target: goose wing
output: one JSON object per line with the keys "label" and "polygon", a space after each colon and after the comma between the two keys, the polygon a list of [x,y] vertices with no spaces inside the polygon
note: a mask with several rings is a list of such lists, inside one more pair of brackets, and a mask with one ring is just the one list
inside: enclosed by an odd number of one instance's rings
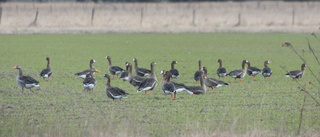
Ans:
{"label": "goose wing", "polygon": [[291,71],[285,75],[288,77],[294,77],[292,78],[297,77],[303,73],[302,71],[298,70],[295,70]]}
{"label": "goose wing", "polygon": [[151,70],[149,70],[145,68],[137,68],[136,71],[136,75],[141,76],[146,76],[151,74]]}
{"label": "goose wing", "polygon": [[40,74],[40,76],[45,76],[46,75],[50,76],[52,73],[51,69],[50,68],[46,68],[42,70]]}
{"label": "goose wing", "polygon": [[171,69],[170,71],[172,79],[173,78],[180,76],[179,75],[179,71],[176,69]]}
{"label": "goose wing", "polygon": [[26,75],[27,76],[21,76],[19,77],[19,81],[20,81],[25,84],[37,84],[40,82],[31,77]]}
{"label": "goose wing", "polygon": [[165,94],[173,94],[175,92],[175,88],[174,84],[170,82],[167,82],[162,85],[162,90],[163,90]]}
{"label": "goose wing", "polygon": [[129,72],[127,71],[125,71],[121,73],[120,79],[122,79],[124,81],[128,81],[130,79],[128,78]]}
{"label": "goose wing", "polygon": [[262,71],[262,75],[265,76],[271,76],[272,75],[272,71],[269,67],[265,67]]}
{"label": "goose wing", "polygon": [[226,75],[233,77],[234,78],[240,78],[240,76],[245,72],[241,69],[237,69],[235,70],[234,70],[230,72],[228,72],[230,73]]}
{"label": "goose wing", "polygon": [[129,79],[129,83],[134,86],[139,86],[141,83],[145,78],[138,76],[133,76]]}
{"label": "goose wing", "polygon": [[121,67],[117,66],[110,66],[109,68],[109,72],[114,75],[115,74],[119,74],[124,71]]}
{"label": "goose wing", "polygon": [[139,86],[138,91],[138,92],[142,91],[151,90],[157,85],[157,80],[153,78],[147,78],[143,80]]}

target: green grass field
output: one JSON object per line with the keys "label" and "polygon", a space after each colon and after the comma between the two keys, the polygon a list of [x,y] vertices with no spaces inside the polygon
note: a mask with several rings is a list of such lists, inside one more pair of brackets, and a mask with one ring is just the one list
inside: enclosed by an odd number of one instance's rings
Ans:
{"label": "green grass field", "polygon": [[[300,113],[304,93],[298,89],[299,85],[290,78],[284,77],[286,71],[279,66],[284,66],[289,70],[300,69],[302,62],[289,48],[281,47],[282,42],[290,41],[302,56],[302,47],[308,51],[303,54],[309,66],[319,78],[320,68],[313,56],[308,50],[306,36],[309,40],[319,58],[319,41],[309,34],[66,34],[56,35],[36,34],[34,35],[0,35],[0,136],[213,136],[222,133],[233,136],[286,136],[295,135],[298,129]],[[164,94],[160,87],[160,81],[163,77],[159,74],[162,69],[169,70],[171,61],[175,60],[179,62],[176,66],[181,75],[176,81],[190,85],[197,85],[193,80],[193,74],[198,68],[198,60],[202,59],[202,65],[208,67],[208,76],[217,78],[215,72],[218,67],[217,59],[223,59],[223,66],[229,71],[240,68],[242,60],[246,59],[250,61],[251,65],[262,69],[264,60],[272,61],[269,66],[273,71],[272,80],[264,81],[261,73],[254,79],[248,76],[244,78],[242,83],[233,83],[233,79],[228,77],[224,80],[230,86],[218,88],[213,92],[207,87],[207,94],[196,96],[183,93],[178,94],[176,100],[164,100]],[[130,94],[127,99],[113,101],[106,96],[105,89],[106,78],[100,77],[107,72],[108,62],[104,57],[111,56],[112,64],[123,67],[126,61],[133,63],[132,58],[138,58],[139,67],[149,68],[152,61],[157,63],[155,68],[159,83],[152,96],[139,93],[127,82],[120,80],[112,80],[111,85],[120,87]],[[312,98],[307,96],[303,118],[301,132],[303,136],[320,135],[320,109]],[[88,68],[90,59],[95,59],[94,67],[102,72],[94,74],[98,84],[93,95],[90,91],[83,95],[82,79],[76,78],[74,74]],[[23,75],[29,75],[40,81],[40,88],[33,88],[33,95],[29,95],[29,90],[25,90],[25,94],[21,95],[21,89],[16,82],[18,71],[11,68],[18,64],[22,65]],[[310,81],[317,86],[308,86],[308,91],[319,101],[319,85],[308,69],[300,82],[303,86]],[[39,75],[42,69],[46,67],[46,57],[50,57],[53,73],[50,82],[43,82]]]}

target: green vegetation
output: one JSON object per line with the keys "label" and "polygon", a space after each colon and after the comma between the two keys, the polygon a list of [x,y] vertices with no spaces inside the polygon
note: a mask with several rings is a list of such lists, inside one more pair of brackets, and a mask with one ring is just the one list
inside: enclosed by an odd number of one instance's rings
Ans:
{"label": "green vegetation", "polygon": [[[49,35],[39,34],[37,35],[1,35],[0,40],[0,136],[132,136],[164,136],[199,135],[204,136],[214,131],[229,132],[243,134],[253,131],[260,131],[270,136],[279,134],[294,135],[299,125],[300,110],[303,102],[303,93],[292,79],[284,77],[286,71],[279,66],[285,66],[289,70],[298,70],[303,62],[289,49],[281,46],[282,42],[289,41],[298,50],[303,48],[307,50],[303,55],[308,62],[308,66],[313,69],[318,77],[320,69],[313,56],[308,50],[307,43],[305,37],[309,37],[310,43],[315,45],[315,53],[319,55],[319,41],[310,35],[304,34],[77,34]],[[193,74],[198,68],[198,60],[202,59],[202,65],[208,67],[208,76],[217,78],[215,72],[218,67],[217,59],[221,58],[224,66],[228,71],[240,68],[242,60],[246,59],[250,61],[252,66],[263,69],[263,61],[268,60],[272,63],[268,66],[273,70],[272,79],[264,81],[261,73],[254,79],[248,76],[244,78],[242,83],[233,83],[233,79],[228,77],[224,80],[230,86],[218,88],[213,92],[207,87],[207,94],[195,96],[179,93],[176,100],[164,100],[163,92],[159,85],[162,77],[159,73],[163,69],[169,70],[171,61],[175,60],[179,62],[175,67],[179,70],[181,75],[176,81],[190,85],[196,85],[193,80]],[[113,101],[105,96],[105,84],[107,80],[101,76],[108,72],[106,56],[111,56],[112,64],[125,68],[125,61],[133,63],[132,59],[137,58],[140,67],[149,68],[152,61],[158,62],[155,68],[159,83],[152,96],[137,92],[129,83],[118,80],[112,80],[111,85],[120,87],[130,94],[127,99]],[[301,133],[305,135],[319,134],[320,126],[320,107],[307,95],[304,109]],[[92,65],[103,73],[95,73],[98,84],[93,95],[90,91],[83,95],[82,79],[76,78],[74,74],[88,68],[90,59],[98,61]],[[40,88],[34,88],[32,97],[27,89],[24,95],[21,94],[21,89],[16,82],[18,71],[11,68],[18,64],[22,65],[23,75],[28,75],[40,81]],[[53,73],[49,82],[43,82],[39,75],[42,69],[46,67],[46,57],[50,57]],[[304,84],[310,81],[318,85],[307,68],[306,73],[300,82]],[[308,91],[319,101],[318,87],[310,86]]]}

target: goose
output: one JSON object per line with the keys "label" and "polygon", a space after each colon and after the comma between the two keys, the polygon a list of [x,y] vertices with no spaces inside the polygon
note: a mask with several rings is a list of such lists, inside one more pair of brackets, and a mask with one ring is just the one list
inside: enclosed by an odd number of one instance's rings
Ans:
{"label": "goose", "polygon": [[35,87],[39,87],[39,81],[38,81],[31,77],[27,75],[23,75],[22,73],[22,69],[20,65],[17,65],[12,68],[14,69],[18,69],[19,71],[19,73],[16,79],[16,80],[18,84],[22,89],[22,94],[24,94],[24,88],[29,89],[30,89],[30,93],[32,96],[32,88]]}
{"label": "goose", "polygon": [[91,90],[93,94],[94,91],[94,87],[95,88],[97,83],[96,79],[95,79],[93,74],[94,72],[98,72],[98,70],[94,68],[93,67],[90,71],[90,73],[86,75],[86,77],[83,82],[83,88],[84,88],[83,92],[85,95],[85,91],[87,91]]}
{"label": "goose", "polygon": [[173,97],[173,93],[174,94],[176,89],[175,88],[174,84],[170,82],[171,73],[168,71],[166,71],[163,75],[163,77],[161,81],[161,87],[165,95],[165,99],[167,99],[167,95],[169,95],[170,93],[171,97],[171,101]]}
{"label": "goose", "polygon": [[207,68],[205,67],[203,67],[204,72],[204,76],[206,77],[204,80],[205,85],[211,88],[213,92],[215,88],[218,88],[223,86],[227,86],[228,84],[224,82],[214,78],[211,78],[207,77]]}
{"label": "goose", "polygon": [[145,68],[139,68],[138,65],[137,60],[135,57],[133,60],[135,64],[134,69],[136,76],[146,77],[147,76],[151,75],[151,70],[149,70]]}
{"label": "goose", "polygon": [[152,62],[150,66],[151,66],[151,75],[150,77],[143,80],[139,86],[137,92],[145,91],[145,95],[148,93],[146,92],[150,90],[151,91],[151,95],[152,95],[152,91],[157,85],[157,78],[154,71],[154,65],[156,65],[156,62]]}
{"label": "goose", "polygon": [[250,64],[249,60],[247,63],[248,65],[247,72],[249,76],[252,76],[252,78],[255,78],[255,76],[261,73],[261,70],[255,67],[251,67]]}
{"label": "goose", "polygon": [[284,76],[293,78],[293,80],[296,79],[298,79],[299,82],[301,77],[302,78],[305,72],[305,69],[304,68],[308,66],[306,64],[302,64],[301,66],[301,70],[294,70],[289,72]]}
{"label": "goose", "polygon": [[126,62],[125,64],[126,68],[126,71],[122,72],[120,78],[121,79],[124,81],[128,81],[129,79],[128,75],[129,75],[128,69],[129,65],[128,64],[130,63]]}
{"label": "goose", "polygon": [[264,62],[264,67],[262,71],[262,75],[264,76],[264,80],[266,77],[269,77],[269,80],[271,80],[272,70],[266,65],[270,64],[270,60],[269,62],[268,60]]}
{"label": "goose", "polygon": [[202,63],[200,59],[198,62],[199,66],[199,70],[195,72],[194,77],[194,79],[196,82],[200,80],[201,76],[203,73],[202,66],[201,68],[201,63]]}
{"label": "goose", "polygon": [[176,69],[174,67],[175,64],[179,64],[178,63],[177,61],[172,61],[171,66],[170,75],[171,73],[171,78],[175,78],[179,77],[179,71]]}
{"label": "goose", "polygon": [[90,71],[93,67],[93,65],[92,64],[96,62],[94,59],[91,59],[89,64],[90,68],[90,69],[85,70],[81,72],[75,73],[76,76],[81,78],[84,79],[85,79],[86,75],[90,73]]}
{"label": "goose", "polygon": [[51,77],[52,71],[50,65],[50,61],[49,57],[46,58],[47,62],[47,68],[43,69],[40,74],[40,77],[43,77],[43,81],[45,81],[45,78],[48,78],[48,82],[49,80],[50,75]]}
{"label": "goose", "polygon": [[109,64],[108,69],[111,75],[113,75],[113,79],[114,79],[114,75],[117,75],[117,79],[118,79],[118,75],[124,71],[121,67],[117,66],[112,66],[111,59],[111,57],[109,56],[104,57],[107,59],[108,59]]}
{"label": "goose", "polygon": [[141,83],[145,78],[138,76],[133,76],[132,73],[132,64],[130,63],[128,63],[129,68],[129,72],[128,79],[129,83],[135,87],[139,86]]}
{"label": "goose", "polygon": [[216,61],[219,63],[219,67],[216,72],[220,80],[220,77],[224,77],[224,80],[227,73],[226,69],[223,67],[222,66],[222,61],[223,60],[219,59]]}
{"label": "goose", "polygon": [[[182,83],[178,83],[174,81],[170,81],[173,85],[174,83],[175,89],[174,98],[176,98],[176,94],[183,91],[186,91],[187,95],[188,93],[186,89],[187,86],[186,85]],[[164,75],[166,71],[164,70],[163,70],[159,73],[162,74]]]}
{"label": "goose", "polygon": [[247,60],[243,60],[242,63],[242,69],[237,69],[230,72],[228,72],[230,73],[226,75],[229,76],[230,76],[234,78],[234,83],[236,83],[236,79],[239,78],[240,79],[240,83],[243,81],[241,79],[245,76],[247,71],[246,72],[245,64],[249,62]]}
{"label": "goose", "polygon": [[114,100],[115,99],[119,99],[121,101],[122,98],[128,98],[125,96],[129,94],[127,93],[123,90],[117,87],[111,86],[110,82],[111,80],[110,81],[110,76],[108,74],[104,74],[106,75],[103,75],[104,78],[105,76],[108,80],[106,84],[106,88],[105,90],[108,97]]}
{"label": "goose", "polygon": [[189,94],[197,95],[201,94],[205,94],[206,92],[206,86],[204,84],[204,79],[206,78],[202,73],[200,80],[200,86],[187,86],[186,89],[188,91],[185,91]]}

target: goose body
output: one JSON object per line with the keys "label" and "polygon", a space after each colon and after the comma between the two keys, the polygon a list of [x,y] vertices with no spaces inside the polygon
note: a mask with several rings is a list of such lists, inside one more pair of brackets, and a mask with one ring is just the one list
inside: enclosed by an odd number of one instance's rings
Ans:
{"label": "goose body", "polygon": [[113,66],[111,61],[111,57],[109,56],[108,56],[104,58],[108,59],[109,64],[108,69],[111,75],[113,75],[113,79],[114,79],[114,75],[117,75],[117,79],[119,74],[120,74],[124,71],[121,67],[117,66]]}
{"label": "goose body", "polygon": [[24,94],[24,88],[29,89],[30,89],[30,93],[32,94],[32,88],[35,87],[39,87],[39,81],[38,81],[31,77],[27,75],[22,75],[22,70],[20,65],[18,65],[12,68],[20,70],[19,71],[19,73],[16,79],[17,83],[22,89],[22,94]]}
{"label": "goose body", "polygon": [[75,73],[75,75],[79,78],[85,79],[87,75],[87,73],[88,75],[93,67],[93,63],[97,62],[93,59],[91,59],[89,63],[90,69],[87,69],[81,72]]}
{"label": "goose body", "polygon": [[154,72],[154,65],[156,65],[155,61],[154,63],[153,61],[151,64],[151,75],[150,77],[143,80],[140,84],[138,88],[137,92],[145,91],[145,96],[146,94],[146,92],[150,90],[151,91],[151,95],[152,95],[152,91],[157,85],[157,80],[156,76]]}
{"label": "goose body", "polygon": [[92,68],[89,74],[86,75],[86,77],[83,82],[83,89],[84,87],[83,93],[85,93],[85,91],[92,91],[93,94],[94,89],[96,86],[97,82],[95,78],[94,77],[93,72],[96,72],[97,70],[93,68]]}
{"label": "goose body", "polygon": [[207,77],[207,68],[205,67],[203,67],[204,72],[204,76],[206,77],[204,80],[205,85],[209,87],[213,90],[216,88],[222,87],[223,86],[227,86],[228,84],[224,82],[214,78],[211,78]]}
{"label": "goose body", "polygon": [[241,82],[241,78],[243,78],[246,74],[247,70],[246,72],[245,64],[249,61],[246,60],[243,60],[242,63],[242,69],[237,69],[232,71],[227,74],[227,76],[230,76],[234,78],[234,83],[236,83],[236,80],[237,78],[240,79],[240,84]]}
{"label": "goose body", "polygon": [[265,61],[264,63],[264,67],[262,71],[262,76],[263,74],[265,80],[266,77],[269,77],[269,80],[271,80],[272,71],[267,65],[271,63],[269,61]]}
{"label": "goose body", "polygon": [[114,102],[114,99],[119,99],[121,101],[122,98],[128,98],[125,96],[129,94],[127,93],[123,90],[117,87],[111,86],[110,82],[111,80],[110,81],[110,76],[108,74],[104,74],[106,75],[103,75],[104,78],[105,76],[108,80],[106,84],[106,88],[105,90],[107,97],[111,98]]}
{"label": "goose body", "polygon": [[179,64],[178,63],[177,61],[172,61],[171,66],[170,72],[171,76],[171,78],[175,78],[179,77],[179,71],[176,69],[174,67],[175,64]]}
{"label": "goose body", "polygon": [[50,61],[49,57],[46,58],[47,62],[47,68],[43,69],[40,74],[40,77],[43,77],[43,81],[45,81],[45,78],[48,78],[48,82],[49,80],[50,75],[51,77],[52,71],[50,65]]}
{"label": "goose body", "polygon": [[219,67],[216,72],[219,78],[222,77],[224,77],[224,79],[227,74],[227,72],[225,68],[223,67],[222,66],[222,61],[223,60],[219,59],[216,61],[219,63]]}
{"label": "goose body", "polygon": [[[187,86],[185,84],[172,81],[169,82],[172,83],[174,85],[175,89],[174,98],[176,98],[176,94],[180,92],[185,91],[187,93],[188,93],[186,89]],[[165,72],[167,71],[163,70],[159,73],[165,75]]]}
{"label": "goose body", "polygon": [[138,76],[133,76],[132,73],[132,64],[128,63],[129,68],[128,69],[129,73],[128,76],[128,80],[131,85],[135,87],[139,86],[145,78]]}
{"label": "goose body", "polygon": [[200,80],[202,75],[203,75],[203,71],[201,65],[202,61],[201,63],[201,60],[198,61],[199,66],[199,70],[196,71],[194,75],[194,79],[195,81],[199,81]]}
{"label": "goose body", "polygon": [[128,62],[126,62],[125,66],[126,64],[126,71],[122,72],[120,78],[121,79],[124,81],[129,81],[129,74],[128,69],[129,65],[128,67]]}
{"label": "goose body", "polygon": [[261,70],[255,67],[250,66],[250,62],[248,60],[247,65],[248,63],[247,74],[250,76],[252,76],[252,78],[255,78],[255,76],[261,73]]}
{"label": "goose body", "polygon": [[205,77],[203,74],[200,79],[200,86],[186,86],[186,90],[187,94],[191,94],[195,95],[204,94],[206,93],[206,86],[204,85],[204,81]]}
{"label": "goose body", "polygon": [[284,76],[288,77],[292,77],[291,78],[300,80],[300,78],[302,78],[305,72],[305,69],[304,68],[308,66],[306,64],[302,64],[301,66],[301,70],[294,70],[289,72]]}
{"label": "goose body", "polygon": [[165,99],[167,99],[167,95],[171,95],[171,101],[173,97],[173,93],[174,94],[176,89],[175,88],[174,84],[170,82],[171,73],[168,71],[167,71],[163,74],[163,78],[161,82],[161,87],[165,95]]}
{"label": "goose body", "polygon": [[149,70],[145,68],[139,68],[138,65],[137,60],[135,57],[133,60],[135,64],[134,69],[136,76],[145,77],[151,75],[151,70]]}

